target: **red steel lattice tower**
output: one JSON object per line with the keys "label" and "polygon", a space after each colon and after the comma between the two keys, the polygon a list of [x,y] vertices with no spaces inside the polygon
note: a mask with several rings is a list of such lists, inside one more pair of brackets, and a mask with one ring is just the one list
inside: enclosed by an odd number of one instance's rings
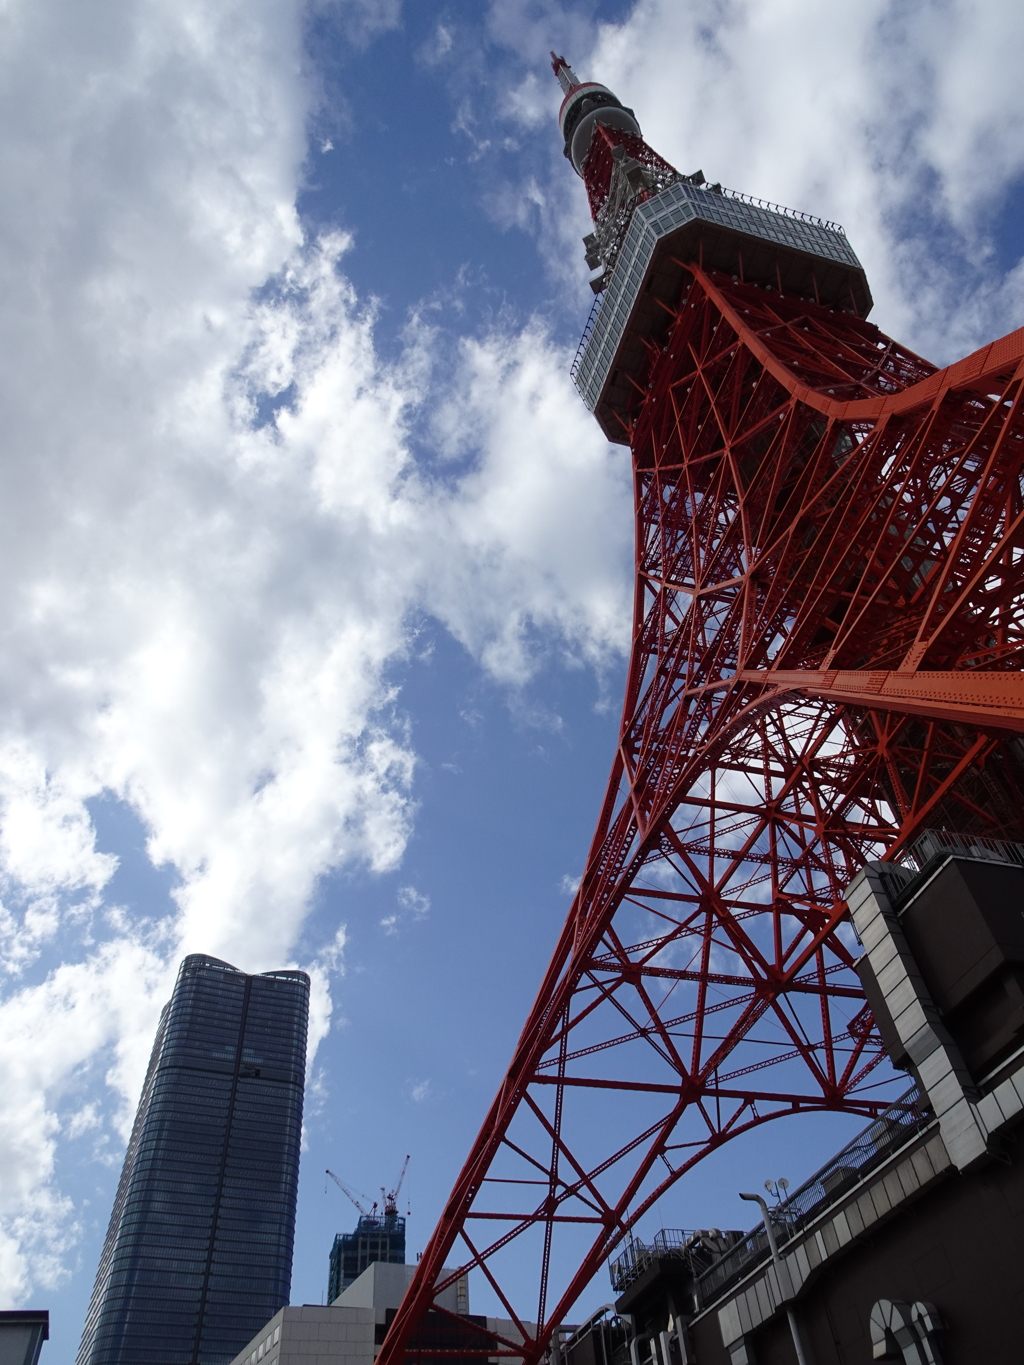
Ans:
{"label": "red steel lattice tower", "polygon": [[843,892],[865,861],[896,856],[927,828],[1020,841],[1024,836],[1024,596],[1019,565],[1024,554],[1024,328],[941,370],[893,341],[864,319],[872,304],[864,272],[840,228],[679,174],[643,142],[635,116],[604,86],[582,82],[556,57],[566,154],[585,181],[595,225],[585,243],[598,297],[572,375],[609,439],[631,447],[635,486],[636,580],[633,638],[619,745],[583,879],[507,1073],[384,1344],[381,1365],[430,1350],[419,1322],[457,1275],[476,1269],[511,1321],[477,1350],[534,1361],[617,1241],[672,1183],[730,1138],[778,1116],[825,1109],[873,1117],[890,1101],[892,1079],[852,964],[858,952]]}

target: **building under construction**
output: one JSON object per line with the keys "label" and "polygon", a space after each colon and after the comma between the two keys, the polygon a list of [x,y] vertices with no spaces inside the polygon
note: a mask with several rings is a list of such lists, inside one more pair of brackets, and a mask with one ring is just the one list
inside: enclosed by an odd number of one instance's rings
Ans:
{"label": "building under construction", "polygon": [[336,1235],[330,1254],[329,1271],[328,1303],[333,1303],[371,1264],[378,1263],[404,1265],[406,1254],[405,1219],[397,1214],[389,1212],[383,1216],[361,1214],[352,1233]]}
{"label": "building under construction", "polygon": [[358,1211],[360,1216],[353,1233],[336,1235],[329,1259],[329,1281],[327,1302],[332,1303],[373,1264],[404,1265],[406,1252],[405,1219],[398,1214],[398,1200],[407,1173],[410,1157],[406,1154],[396,1185],[391,1190],[381,1187],[381,1203],[374,1202],[369,1210],[360,1202],[360,1198],[328,1168],[325,1173],[337,1186]]}

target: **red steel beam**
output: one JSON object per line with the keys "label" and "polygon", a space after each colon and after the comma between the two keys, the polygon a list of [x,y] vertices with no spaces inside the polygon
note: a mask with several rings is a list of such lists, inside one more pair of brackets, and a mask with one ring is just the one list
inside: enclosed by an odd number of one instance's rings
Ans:
{"label": "red steel beam", "polygon": [[919,672],[840,670],[744,670],[738,674],[739,680],[843,703],[930,717],[974,727],[1024,732],[1024,674],[1016,672],[939,671]]}

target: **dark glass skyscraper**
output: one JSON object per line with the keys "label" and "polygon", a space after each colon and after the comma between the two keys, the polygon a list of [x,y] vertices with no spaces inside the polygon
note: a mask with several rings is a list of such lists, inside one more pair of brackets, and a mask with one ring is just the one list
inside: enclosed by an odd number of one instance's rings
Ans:
{"label": "dark glass skyscraper", "polygon": [[212,957],[191,954],[182,963],[172,997],[162,1014],[100,1262],[77,1365],[227,1365],[263,1324],[289,1301],[308,1019],[309,979],[302,971],[282,971],[250,976]]}

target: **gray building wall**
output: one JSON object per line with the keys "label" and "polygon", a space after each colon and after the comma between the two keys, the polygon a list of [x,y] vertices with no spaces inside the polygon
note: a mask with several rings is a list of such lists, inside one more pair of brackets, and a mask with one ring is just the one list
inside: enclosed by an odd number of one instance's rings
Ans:
{"label": "gray building wall", "polygon": [[[398,1309],[416,1266],[374,1263],[330,1305],[288,1306],[273,1316],[233,1361],[231,1365],[373,1365],[390,1314]],[[464,1281],[451,1284],[437,1299],[438,1306],[452,1313],[468,1311],[468,1293]],[[486,1318],[487,1328],[509,1339],[522,1340],[519,1331],[509,1319]],[[453,1272],[446,1268],[441,1274],[445,1279]],[[533,1331],[533,1324],[526,1323],[527,1331]]]}
{"label": "gray building wall", "polygon": [[42,1345],[49,1335],[48,1310],[0,1310],[0,1365],[37,1365]]}

